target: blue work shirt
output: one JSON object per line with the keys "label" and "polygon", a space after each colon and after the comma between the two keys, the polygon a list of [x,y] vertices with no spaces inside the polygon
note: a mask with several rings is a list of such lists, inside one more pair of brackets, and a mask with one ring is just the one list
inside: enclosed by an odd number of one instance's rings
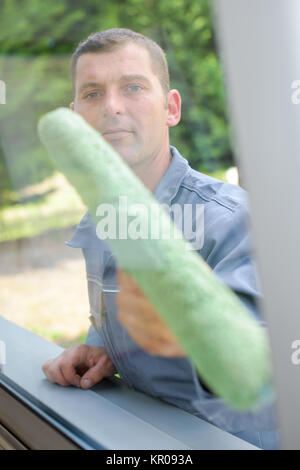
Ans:
{"label": "blue work shirt", "polygon": [[[151,355],[141,349],[130,337],[117,318],[116,295],[118,288],[116,277],[116,261],[107,244],[96,236],[96,227],[88,212],[80,222],[72,238],[66,244],[70,246],[82,248],[86,266],[91,319],[92,324],[87,335],[86,345],[104,346],[122,379],[128,386],[173,404],[261,448],[268,449],[277,449],[278,441],[273,403],[263,404],[255,411],[241,413],[228,406],[222,399],[214,395],[201,381],[194,367],[187,358],[168,358]],[[248,211],[247,194],[241,187],[220,181],[192,169],[176,148],[171,146],[172,160],[153,193],[160,204],[180,204],[204,205],[204,244],[198,252],[221,281],[233,290],[257,321],[264,327],[264,322],[259,313],[257,304],[260,294],[256,269],[252,256],[251,235],[248,225]]]}

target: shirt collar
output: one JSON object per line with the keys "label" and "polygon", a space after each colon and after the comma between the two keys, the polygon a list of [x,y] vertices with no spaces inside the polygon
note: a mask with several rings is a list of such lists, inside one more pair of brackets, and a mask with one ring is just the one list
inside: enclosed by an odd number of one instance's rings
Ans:
{"label": "shirt collar", "polygon": [[165,203],[169,204],[178,192],[180,185],[183,179],[186,175],[190,168],[187,160],[183,158],[176,148],[172,146],[170,146],[172,157],[171,161],[167,169],[153,192],[153,196],[157,199],[159,203]]}

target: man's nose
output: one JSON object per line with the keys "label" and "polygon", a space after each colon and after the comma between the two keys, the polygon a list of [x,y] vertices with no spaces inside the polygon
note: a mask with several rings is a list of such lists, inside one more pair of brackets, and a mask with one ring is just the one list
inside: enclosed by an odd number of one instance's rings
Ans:
{"label": "man's nose", "polygon": [[106,91],[105,98],[104,110],[105,114],[110,115],[123,114],[124,112],[124,105],[122,97],[119,92],[120,91],[116,90],[111,89]]}

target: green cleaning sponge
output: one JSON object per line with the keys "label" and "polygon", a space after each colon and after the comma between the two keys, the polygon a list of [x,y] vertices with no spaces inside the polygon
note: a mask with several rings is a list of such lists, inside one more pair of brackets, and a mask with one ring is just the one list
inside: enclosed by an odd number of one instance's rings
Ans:
{"label": "green cleaning sponge", "polygon": [[[66,108],[60,108],[41,117],[38,127],[39,136],[53,162],[75,187],[87,206],[96,224],[99,219],[99,204],[108,204],[120,215],[119,196],[126,197],[128,209],[133,207],[141,223],[148,221],[154,204],[158,210],[148,226],[148,234],[134,240],[131,236],[105,239],[111,249],[120,267],[134,278],[162,318],[178,338],[190,359],[194,364],[200,376],[213,392],[238,410],[255,409],[266,397],[266,390],[272,391],[269,345],[265,330],[254,320],[233,292],[219,281],[199,255],[192,250],[166,212],[160,208],[156,200],[114,150],[80,115]],[[153,232],[160,234],[159,238],[152,237]],[[101,237],[101,230],[96,233]]]}

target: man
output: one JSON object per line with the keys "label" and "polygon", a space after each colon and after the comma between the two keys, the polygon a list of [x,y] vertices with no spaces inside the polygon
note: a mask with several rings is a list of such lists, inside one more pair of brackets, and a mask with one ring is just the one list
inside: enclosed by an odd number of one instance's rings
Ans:
{"label": "man", "polygon": [[[260,321],[256,306],[258,291],[254,265],[250,255],[251,244],[246,224],[247,208],[246,194],[241,188],[221,182],[193,170],[175,148],[169,146],[169,129],[180,121],[181,101],[179,91],[169,89],[168,69],[164,53],[156,43],[141,35],[125,29],[114,29],[91,35],[78,46],[72,57],[72,73],[74,100],[69,107],[78,113],[110,143],[161,204],[205,204],[205,222],[204,245],[198,251],[217,276],[236,293],[252,314]],[[209,390],[198,375],[173,334],[161,320],[145,296],[132,279],[117,268],[115,260],[106,244],[96,236],[95,226],[87,212],[68,245],[82,248],[85,257],[92,324],[85,345],[76,345],[44,364],[43,370],[50,381],[64,386],[73,385],[87,389],[117,371],[127,385],[176,405],[262,448],[275,448],[276,444],[272,407],[263,407],[256,412],[239,413],[229,407]]]}

